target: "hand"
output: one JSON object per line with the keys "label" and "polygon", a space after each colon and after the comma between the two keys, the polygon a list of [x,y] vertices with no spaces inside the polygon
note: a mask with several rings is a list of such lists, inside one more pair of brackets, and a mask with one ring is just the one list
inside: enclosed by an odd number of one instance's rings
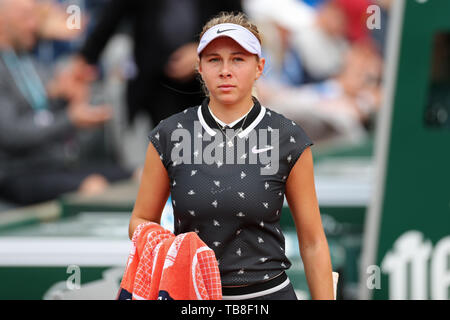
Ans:
{"label": "hand", "polygon": [[50,80],[47,86],[48,95],[52,98],[56,98],[61,97],[66,99],[72,103],[87,101],[90,94],[89,84],[96,79],[97,75],[96,68],[86,63],[83,58],[77,56],[66,66],[58,71],[56,73],[52,80]]}
{"label": "hand", "polygon": [[186,81],[193,78],[198,57],[197,52],[197,43],[189,43],[182,46],[172,53],[169,59],[165,69],[166,75],[171,78],[182,81]]}
{"label": "hand", "polygon": [[86,103],[74,103],[69,106],[68,111],[69,118],[76,127],[81,129],[86,128],[90,128],[99,126],[103,124],[107,121],[111,119],[112,115],[112,111],[110,107],[106,105],[96,106],[95,107]]}
{"label": "hand", "polygon": [[68,41],[72,40],[78,37],[83,31],[86,24],[85,17],[81,16],[80,18],[81,22],[80,28],[69,28],[67,25],[68,14],[67,14],[62,6],[56,3],[49,1],[44,1],[38,3],[37,11],[39,19],[39,28],[38,32],[41,37],[46,39],[50,39]]}
{"label": "hand", "polygon": [[68,68],[67,68],[74,78],[74,80],[82,82],[92,82],[98,78],[98,72],[96,67],[86,62],[86,60],[81,56],[75,56],[70,63]]}
{"label": "hand", "polygon": [[92,174],[84,179],[81,184],[78,190],[80,194],[86,195],[87,196],[91,196],[100,194],[104,192],[107,188],[109,184],[105,177],[101,175],[97,174]]}
{"label": "hand", "polygon": [[69,69],[64,69],[56,74],[53,79],[48,82],[47,88],[48,96],[51,98],[63,98],[71,103],[75,103],[88,100],[90,93],[90,89],[88,83],[79,81],[76,80],[74,76]]}

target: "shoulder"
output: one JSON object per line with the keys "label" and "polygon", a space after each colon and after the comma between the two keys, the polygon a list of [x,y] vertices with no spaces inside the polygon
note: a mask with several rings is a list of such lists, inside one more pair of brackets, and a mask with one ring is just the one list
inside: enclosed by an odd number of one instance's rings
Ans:
{"label": "shoulder", "polygon": [[148,135],[148,139],[153,145],[157,151],[163,163],[166,168],[168,167],[170,161],[171,139],[173,133],[178,129],[188,128],[190,123],[191,123],[196,119],[198,106],[189,107],[182,111],[172,115],[162,120],[152,129]]}
{"label": "shoulder", "polygon": [[266,121],[264,125],[266,125],[272,129],[278,129],[278,148],[281,161],[286,165],[287,173],[289,173],[299,157],[306,148],[313,145],[314,143],[299,124],[281,114],[266,107],[266,115],[265,119]]}
{"label": "shoulder", "polygon": [[269,126],[273,129],[278,129],[279,131],[280,138],[286,137],[292,140],[291,135],[295,140],[295,137],[308,138],[306,139],[310,140],[307,134],[304,130],[299,124],[292,120],[286,117],[282,114],[271,109],[265,106],[266,110],[265,117],[267,126]]}
{"label": "shoulder", "polygon": [[291,120],[287,118],[282,114],[271,109],[270,107],[264,106],[266,110],[266,115],[270,121],[284,125],[288,124],[289,123],[294,126],[294,122]]}
{"label": "shoulder", "polygon": [[150,135],[158,134],[159,136],[162,134],[171,134],[174,130],[187,127],[187,124],[197,119],[197,113],[199,106],[194,106],[192,107],[188,107],[182,111],[174,114],[162,120],[151,130]]}

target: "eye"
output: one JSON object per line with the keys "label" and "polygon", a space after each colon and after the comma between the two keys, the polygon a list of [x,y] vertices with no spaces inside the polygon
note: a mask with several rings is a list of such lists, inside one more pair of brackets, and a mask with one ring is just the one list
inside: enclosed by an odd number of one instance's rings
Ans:
{"label": "eye", "polygon": [[211,58],[207,61],[210,62],[218,62],[219,60],[219,58]]}
{"label": "eye", "polygon": [[233,58],[233,60],[238,62],[243,61],[244,61],[244,59],[240,57],[237,57]]}

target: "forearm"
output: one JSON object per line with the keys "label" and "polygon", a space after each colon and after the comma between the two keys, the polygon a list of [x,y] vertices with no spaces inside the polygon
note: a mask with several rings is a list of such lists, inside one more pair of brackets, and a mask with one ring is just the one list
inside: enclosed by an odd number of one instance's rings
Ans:
{"label": "forearm", "polygon": [[150,220],[133,216],[132,217],[130,220],[129,227],[129,236],[130,240],[132,239],[134,232],[139,225],[146,222],[151,222]]}
{"label": "forearm", "polygon": [[332,272],[332,268],[328,245],[326,239],[314,244],[308,244],[300,245],[300,251],[304,266],[307,281],[312,299],[315,300],[333,300],[334,298]]}

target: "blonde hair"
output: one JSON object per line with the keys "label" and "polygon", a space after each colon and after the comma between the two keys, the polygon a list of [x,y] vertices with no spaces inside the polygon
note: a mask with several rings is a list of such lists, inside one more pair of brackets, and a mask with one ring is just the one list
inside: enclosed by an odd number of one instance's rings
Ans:
{"label": "blonde hair", "polygon": [[[227,12],[223,11],[209,20],[204,26],[198,38],[201,39],[205,32],[209,29],[219,24],[228,23],[236,24],[241,26],[247,29],[254,34],[262,46],[262,37],[256,25],[249,20],[246,14],[239,12],[233,13],[235,12]],[[208,90],[200,74],[197,71],[198,78],[202,86],[203,91],[206,96],[210,96]],[[258,62],[260,57],[256,56]],[[201,59],[201,53],[200,56]]]}

